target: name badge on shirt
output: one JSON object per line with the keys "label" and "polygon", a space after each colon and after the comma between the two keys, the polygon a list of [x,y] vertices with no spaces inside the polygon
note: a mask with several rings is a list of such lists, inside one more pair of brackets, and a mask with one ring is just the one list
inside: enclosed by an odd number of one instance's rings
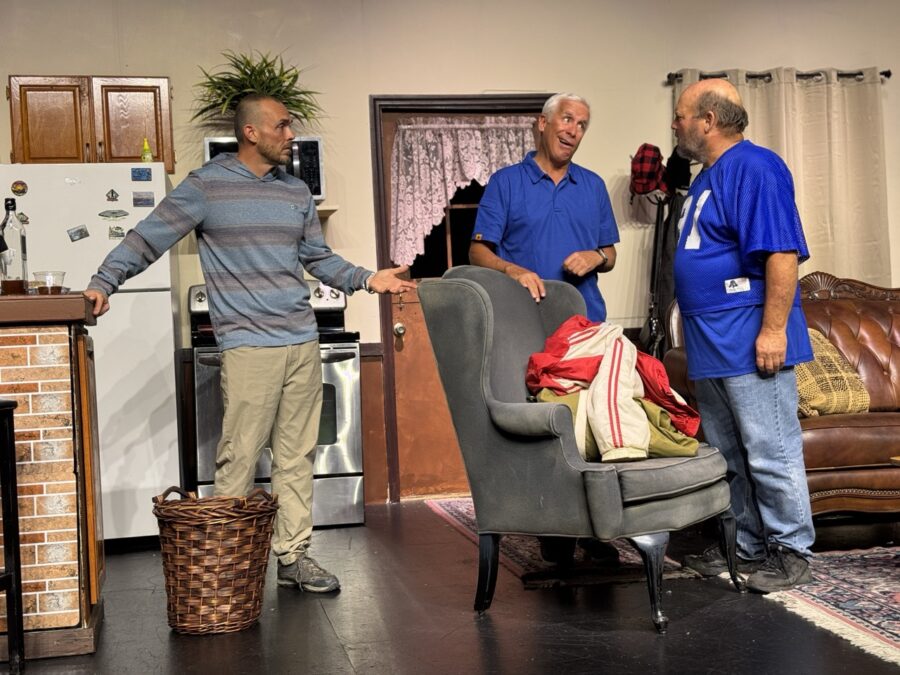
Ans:
{"label": "name badge on shirt", "polygon": [[748,278],[744,277],[742,278],[736,278],[725,281],[725,291],[729,294],[735,293],[750,292],[750,282]]}

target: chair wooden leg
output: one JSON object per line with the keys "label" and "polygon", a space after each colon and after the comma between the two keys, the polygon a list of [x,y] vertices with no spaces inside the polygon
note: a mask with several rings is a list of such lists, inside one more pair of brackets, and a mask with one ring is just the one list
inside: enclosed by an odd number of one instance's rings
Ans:
{"label": "chair wooden leg", "polygon": [[479,534],[479,568],[474,609],[480,613],[486,611],[491,605],[496,583],[497,576],[501,534]]}
{"label": "chair wooden leg", "polygon": [[717,519],[719,528],[720,544],[721,548],[724,552],[728,566],[730,577],[735,587],[741,592],[746,592],[746,588],[738,575],[737,566],[736,543],[736,520],[730,509],[729,509],[719,515]]}
{"label": "chair wooden leg", "polygon": [[661,594],[662,578],[665,554],[669,540],[669,532],[662,532],[633,537],[628,539],[638,551],[644,563],[646,573],[651,606],[651,617],[659,633],[666,634],[668,619],[662,612],[661,601]]}

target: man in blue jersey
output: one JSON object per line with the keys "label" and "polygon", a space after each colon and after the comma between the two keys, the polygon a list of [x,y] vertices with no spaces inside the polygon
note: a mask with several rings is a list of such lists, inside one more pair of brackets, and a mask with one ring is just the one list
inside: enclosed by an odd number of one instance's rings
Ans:
{"label": "man in blue jersey", "polygon": [[[725,80],[713,79],[691,84],[679,97],[672,125],[681,155],[704,165],[686,197],[679,224],[680,237],[674,263],[675,291],[682,315],[689,378],[693,380],[707,442],[720,449],[727,461],[733,511],[737,519],[739,568],[750,575],[746,585],[756,592],[769,593],[811,581],[808,564],[814,533],[803,457],[794,365],[813,358],[799,297],[798,264],[809,256],[794,198],[793,180],[787,167],[775,153],[744,140],[742,133],[749,120],[737,90]],[[710,577],[726,570],[724,556],[716,545],[698,555],[686,556],[685,565]]]}
{"label": "man in blue jersey", "polygon": [[216,462],[215,495],[239,497],[251,489],[260,452],[272,440],[272,489],[280,498],[271,548],[278,559],[277,584],[320,593],[338,590],[339,579],[319,566],[308,554],[312,528],[313,473],[323,392],[317,328],[303,271],[348,294],[363,289],[371,293],[399,293],[416,285],[397,276],[408,269],[404,267],[373,272],[354,265],[332,252],[325,242],[310,191],[303,182],[282,170],[292,147],[291,117],[283,103],[271,97],[251,94],[238,103],[234,123],[238,153],[220,155],[193,172],[109,253],[84,293],[93,303],[97,317],[109,309],[108,297],[127,279],[137,275],[190,232],[196,232],[201,266],[207,286],[211,321],[222,356],[221,380],[225,410]]}
{"label": "man in blue jersey", "polygon": [[499,270],[519,282],[537,302],[546,295],[542,279],[565,280],[577,287],[585,299],[588,317],[596,322],[606,320],[606,307],[597,282],[597,274],[611,271],[615,265],[619,234],[604,181],[596,174],[571,162],[589,125],[590,111],[588,103],[578,95],[563,93],[548,98],[538,121],[539,138],[538,149],[530,153],[519,163],[499,170],[490,179],[479,205],[469,255],[472,264]]}

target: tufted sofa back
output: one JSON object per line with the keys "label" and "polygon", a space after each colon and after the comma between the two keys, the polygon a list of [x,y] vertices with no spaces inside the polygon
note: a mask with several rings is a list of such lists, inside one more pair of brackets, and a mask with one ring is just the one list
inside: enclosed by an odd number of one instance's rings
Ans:
{"label": "tufted sofa back", "polygon": [[870,411],[900,411],[900,289],[885,289],[849,279],[840,279],[824,272],[814,272],[800,280],[804,312],[809,326],[820,331],[837,347],[859,374],[871,398]]}

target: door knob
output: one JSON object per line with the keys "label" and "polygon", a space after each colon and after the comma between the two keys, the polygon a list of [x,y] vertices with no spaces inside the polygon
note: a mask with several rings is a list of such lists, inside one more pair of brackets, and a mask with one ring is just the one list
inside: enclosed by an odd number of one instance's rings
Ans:
{"label": "door knob", "polygon": [[406,332],[406,328],[404,324],[400,322],[393,325],[393,331],[394,335],[398,337],[402,337]]}

